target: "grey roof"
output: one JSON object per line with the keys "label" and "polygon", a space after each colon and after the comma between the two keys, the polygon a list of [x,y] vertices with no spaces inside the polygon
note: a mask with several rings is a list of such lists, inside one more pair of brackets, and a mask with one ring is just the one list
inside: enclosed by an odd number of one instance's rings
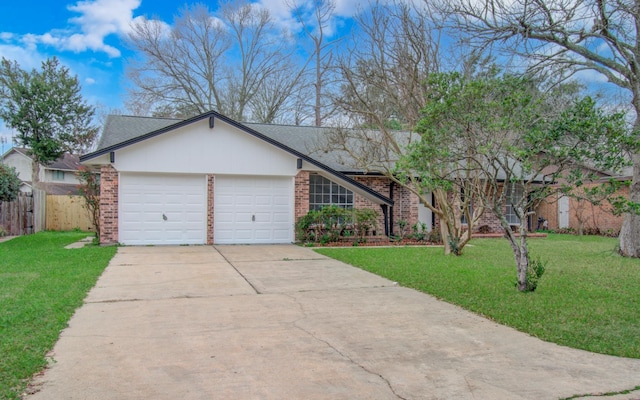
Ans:
{"label": "grey roof", "polygon": [[323,141],[327,133],[331,128],[307,126],[273,125],[265,124],[246,123],[245,125],[269,137],[317,160],[331,168],[343,172],[365,172],[362,170],[349,166],[345,159],[349,157],[345,152],[334,150],[328,151],[324,150]]}
{"label": "grey roof", "polygon": [[76,171],[80,166],[79,156],[67,153],[66,153],[58,159],[47,165],[47,168],[51,169],[66,170]]}
{"label": "grey roof", "polygon": [[114,115],[108,115],[96,150],[106,148],[163,128],[181,121],[181,119],[167,118],[158,118],[134,116]]}
{"label": "grey roof", "polygon": [[45,182],[41,182],[39,187],[43,190],[48,194],[53,195],[80,195],[80,184],[69,184],[59,183]]}
{"label": "grey roof", "polygon": [[[337,171],[358,173],[364,171],[345,165],[346,154],[338,151],[327,152],[321,149],[322,138],[330,128],[303,126],[275,125],[250,123],[244,123],[243,125],[260,133],[297,151],[313,158],[325,165]],[[185,120],[170,118],[159,118],[117,115],[108,115],[96,152],[101,150],[136,138],[157,130],[171,126]]]}
{"label": "grey roof", "polygon": [[[240,123],[214,111],[210,111],[186,120],[161,118],[155,118],[112,115],[108,117],[97,149],[93,152],[80,157],[80,161],[84,162],[116,150],[151,138],[192,123],[208,118],[210,126],[213,126],[215,119],[219,119],[257,138],[273,145],[333,175],[374,198],[382,204],[393,205],[394,201],[369,187],[351,178],[341,170],[335,161],[330,165],[325,163],[318,157],[310,156],[307,142],[311,145],[321,132],[317,128],[310,130],[304,129],[308,134],[306,139],[293,139],[291,130],[303,127],[292,127],[268,128],[275,126],[254,124],[254,127]],[[276,135],[276,132],[281,132],[282,137],[276,138],[268,135]],[[326,156],[327,160],[331,161],[330,157]]]}
{"label": "grey roof", "polygon": [[[64,153],[62,156],[57,159],[46,165],[46,168],[50,169],[76,171],[80,167],[80,163],[79,156],[68,153]],[[13,150],[30,158],[32,157],[29,154],[29,149],[25,148],[13,148]]]}

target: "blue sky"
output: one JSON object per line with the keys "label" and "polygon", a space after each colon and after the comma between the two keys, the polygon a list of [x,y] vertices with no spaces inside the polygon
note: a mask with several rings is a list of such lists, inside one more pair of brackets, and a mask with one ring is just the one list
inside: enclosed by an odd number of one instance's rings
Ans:
{"label": "blue sky", "polygon": [[[115,109],[126,111],[124,107],[125,86],[124,71],[127,57],[133,56],[125,46],[124,40],[133,22],[140,18],[158,18],[170,24],[179,7],[197,2],[174,2],[162,0],[4,0],[0,14],[0,56],[18,62],[23,69],[39,68],[42,60],[55,55],[78,77],[83,89],[83,95],[87,101],[105,112]],[[276,22],[295,32],[300,29],[291,16],[285,0],[245,0],[257,3],[268,9]],[[360,0],[336,0],[335,14],[338,21],[348,24],[349,19],[360,7]],[[591,71],[580,73],[580,80],[591,85],[602,85],[603,76]],[[13,132],[0,122],[0,136],[10,140]],[[213,12],[218,8],[216,2],[205,2]],[[334,28],[334,38],[342,33],[339,28]],[[294,0],[299,4],[311,0]]]}
{"label": "blue sky", "polygon": [[[124,66],[131,53],[126,49],[124,40],[131,25],[137,18],[157,18],[170,23],[180,7],[193,2],[176,2],[161,0],[4,0],[0,14],[0,56],[18,62],[23,69],[39,68],[42,61],[49,57],[55,56],[77,76],[82,86],[83,95],[87,101],[108,111],[116,108],[124,111],[124,97],[125,93]],[[295,30],[295,26],[284,0],[257,0],[260,4],[269,9],[277,22]],[[357,7],[357,0],[337,0],[335,13],[339,16],[350,16]],[[0,122],[0,137],[10,138],[13,133]],[[217,9],[217,3],[205,2],[212,11]]]}

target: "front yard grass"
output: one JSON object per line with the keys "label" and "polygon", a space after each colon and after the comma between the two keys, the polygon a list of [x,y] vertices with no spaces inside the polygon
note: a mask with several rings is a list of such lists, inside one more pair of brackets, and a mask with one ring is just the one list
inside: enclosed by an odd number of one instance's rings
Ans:
{"label": "front yard grass", "polygon": [[475,239],[464,250],[463,257],[444,256],[442,248],[432,247],[370,248],[336,248],[318,249],[317,252],[348,263],[397,282],[403,286],[416,289],[547,341],[594,352],[640,359],[640,260],[623,258],[615,252],[617,239],[592,236],[551,235],[547,238],[529,239],[531,254],[547,261],[547,269],[534,293],[519,293],[515,287],[516,275],[515,261],[507,241],[503,239]]}
{"label": "front yard grass", "polygon": [[86,237],[88,233],[76,232],[42,232],[37,234],[19,237],[0,244],[0,399],[18,399],[30,377],[48,365],[46,355],[52,348],[73,313],[80,305],[88,292],[116,252],[116,247],[89,247],[66,250],[65,246]]}

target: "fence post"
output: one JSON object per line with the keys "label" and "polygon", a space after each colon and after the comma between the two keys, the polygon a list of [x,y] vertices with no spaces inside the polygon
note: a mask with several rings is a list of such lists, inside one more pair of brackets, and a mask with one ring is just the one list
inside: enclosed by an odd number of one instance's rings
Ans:
{"label": "fence post", "polygon": [[43,190],[33,188],[33,233],[36,233],[45,230],[46,214],[46,192]]}

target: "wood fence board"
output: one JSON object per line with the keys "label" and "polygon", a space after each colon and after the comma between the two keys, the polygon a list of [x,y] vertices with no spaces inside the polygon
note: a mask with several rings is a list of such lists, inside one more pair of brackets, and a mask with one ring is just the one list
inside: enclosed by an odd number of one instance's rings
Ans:
{"label": "wood fence board", "polygon": [[46,220],[46,199],[47,195],[45,191],[40,189],[33,189],[32,193],[33,197],[33,229],[32,233],[38,232],[42,231],[46,229],[45,218]]}
{"label": "wood fence board", "polygon": [[0,202],[0,225],[7,235],[16,236],[33,233],[33,206],[34,202],[31,193],[20,193],[17,199],[12,202]]}
{"label": "wood fence board", "polygon": [[85,199],[81,196],[59,195],[46,195],[46,230],[63,231],[72,230],[77,228],[84,231],[86,230],[95,231],[95,229],[85,205]]}

